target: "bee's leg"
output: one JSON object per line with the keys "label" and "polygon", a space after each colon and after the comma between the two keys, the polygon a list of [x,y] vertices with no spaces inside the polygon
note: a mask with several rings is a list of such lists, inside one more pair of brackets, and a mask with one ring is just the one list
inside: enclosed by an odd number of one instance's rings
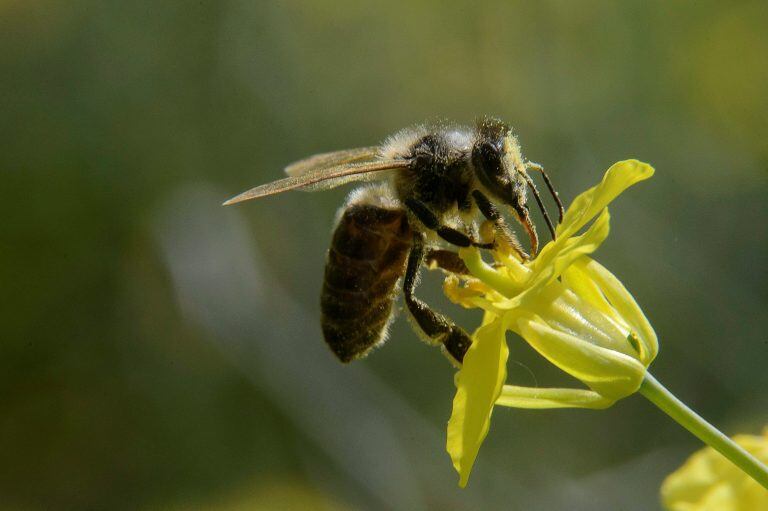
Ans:
{"label": "bee's leg", "polygon": [[414,320],[426,338],[427,342],[433,344],[442,344],[444,350],[450,358],[459,363],[463,361],[464,356],[472,341],[467,332],[440,313],[432,309],[425,303],[414,295],[414,291],[417,284],[420,269],[425,257],[424,234],[416,232],[413,239],[413,244],[408,259],[406,271],[404,278],[404,295],[406,304]]}
{"label": "bee's leg", "polygon": [[562,223],[564,214],[564,208],[562,202],[549,177],[543,167],[539,164],[531,162],[527,162],[525,167],[529,170],[533,170],[538,172],[542,174],[544,181],[557,205],[558,209],[559,218],[558,223]]}
{"label": "bee's leg", "polygon": [[469,271],[464,262],[457,253],[449,250],[437,249],[431,249],[427,251],[424,262],[427,267],[431,269],[438,268],[454,274],[464,275],[468,275]]}
{"label": "bee's leg", "polygon": [[528,185],[544,218],[546,224],[551,234],[553,240],[556,239],[556,231],[554,226],[550,218],[546,207],[543,202],[535,185],[531,178],[527,174],[523,174],[524,178]]}
{"label": "bee's leg", "polygon": [[410,212],[414,214],[416,217],[427,229],[435,231],[440,237],[449,243],[461,247],[465,247],[474,246],[480,248],[493,248],[493,244],[483,243],[478,242],[468,235],[454,228],[440,224],[438,217],[434,214],[424,202],[412,198],[406,200],[405,204]]}
{"label": "bee's leg", "polygon": [[503,242],[516,252],[522,259],[530,259],[523,249],[516,235],[510,229],[503,216],[493,203],[489,200],[485,194],[478,190],[473,190],[472,196],[480,211],[494,226],[496,231],[502,238]]}

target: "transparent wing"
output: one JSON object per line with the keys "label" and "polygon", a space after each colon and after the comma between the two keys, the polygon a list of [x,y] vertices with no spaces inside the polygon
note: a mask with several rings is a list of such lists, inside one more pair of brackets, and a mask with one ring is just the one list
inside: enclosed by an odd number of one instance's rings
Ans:
{"label": "transparent wing", "polygon": [[293,163],[289,165],[285,168],[285,173],[289,176],[299,176],[317,170],[329,167],[372,160],[377,156],[379,150],[378,146],[367,147],[343,150],[319,154],[310,157]]}
{"label": "transparent wing", "polygon": [[222,204],[229,205],[244,201],[276,194],[295,189],[313,190],[329,189],[350,182],[370,179],[372,174],[407,167],[410,163],[406,160],[386,160],[354,164],[345,164],[309,171],[301,175],[293,176],[255,187],[232,198]]}

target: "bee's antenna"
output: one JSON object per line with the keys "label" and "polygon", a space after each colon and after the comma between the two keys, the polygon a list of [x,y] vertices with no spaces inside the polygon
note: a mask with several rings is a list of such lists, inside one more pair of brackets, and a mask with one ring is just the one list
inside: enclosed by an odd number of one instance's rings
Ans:
{"label": "bee's antenna", "polygon": [[542,166],[536,163],[528,162],[526,166],[528,170],[534,170],[541,173],[546,184],[552,196],[556,203],[558,208],[559,218],[558,223],[562,223],[564,212],[564,208],[558,194],[554,188],[550,179],[548,175]]}
{"label": "bee's antenna", "polygon": [[537,189],[534,184],[530,177],[525,173],[523,173],[525,179],[534,196],[551,234],[553,240],[556,239],[555,229],[552,223],[545,206],[542,201]]}

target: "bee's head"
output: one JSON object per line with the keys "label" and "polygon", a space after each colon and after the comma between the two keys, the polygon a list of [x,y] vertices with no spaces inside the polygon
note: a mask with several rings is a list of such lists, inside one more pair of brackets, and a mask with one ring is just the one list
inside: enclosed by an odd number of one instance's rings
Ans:
{"label": "bee's head", "polygon": [[487,191],[501,201],[512,206],[523,206],[526,201],[526,192],[525,167],[522,160],[519,144],[508,125],[496,119],[490,118],[485,118],[477,122],[477,136],[472,149],[472,162],[477,178]]}

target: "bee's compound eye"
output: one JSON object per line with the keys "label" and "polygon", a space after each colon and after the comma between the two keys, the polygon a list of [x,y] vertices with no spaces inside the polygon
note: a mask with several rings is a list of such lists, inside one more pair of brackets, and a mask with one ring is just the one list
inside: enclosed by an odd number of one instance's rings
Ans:
{"label": "bee's compound eye", "polygon": [[509,174],[505,166],[504,157],[504,153],[497,143],[490,139],[486,139],[477,142],[473,149],[472,160],[478,180],[492,195],[501,200],[508,203],[512,200],[513,192]]}
{"label": "bee's compound eye", "polygon": [[496,175],[502,173],[502,169],[501,152],[496,145],[488,141],[484,141],[477,144],[473,150],[473,162],[479,169],[483,173],[489,175]]}

